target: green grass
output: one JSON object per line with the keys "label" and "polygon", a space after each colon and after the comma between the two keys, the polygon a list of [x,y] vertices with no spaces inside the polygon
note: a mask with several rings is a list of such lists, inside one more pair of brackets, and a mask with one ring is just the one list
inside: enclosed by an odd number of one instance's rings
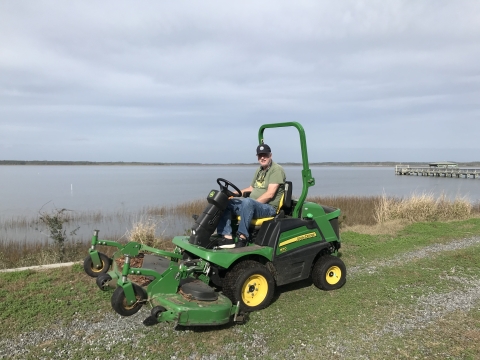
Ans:
{"label": "green grass", "polygon": [[29,270],[18,272],[4,273],[0,275],[0,309],[0,323],[9,325],[6,327],[1,327],[0,336],[11,334],[17,334],[27,331],[41,329],[47,326],[60,326],[70,321],[77,314],[88,315],[92,311],[96,312],[100,310],[105,311],[109,310],[108,302],[111,294],[99,291],[92,292],[92,279],[86,277],[82,266],[76,265],[70,267],[37,272]]}
{"label": "green grass", "polygon": [[[174,324],[162,323],[147,328],[140,323],[150,312],[143,308],[137,316],[122,319],[110,307],[111,292],[101,292],[78,264],[70,268],[35,272],[29,271],[0,274],[0,323],[5,324],[0,330],[0,339],[17,342],[21,339],[28,339],[28,333],[34,331],[45,332],[46,341],[23,346],[32,352],[12,358],[38,358],[39,354],[49,358],[59,358],[66,350],[70,359],[119,358],[166,359],[236,358],[288,359],[292,358],[313,359],[389,359],[436,359],[440,358],[475,359],[480,357],[480,301],[478,296],[480,280],[480,244],[463,249],[433,253],[425,257],[378,267],[373,271],[359,271],[347,276],[347,283],[343,288],[330,292],[319,291],[308,280],[278,288],[273,302],[268,308],[251,314],[247,324],[216,327],[175,328]],[[447,244],[454,240],[480,235],[480,218],[465,221],[411,224],[396,235],[367,235],[351,232],[343,233],[342,258],[349,269],[396,259],[407,253],[435,244]],[[54,332],[66,328],[75,338],[55,337]],[[81,320],[92,324],[89,332],[74,325]],[[465,294],[471,294],[472,303],[455,303]]]}

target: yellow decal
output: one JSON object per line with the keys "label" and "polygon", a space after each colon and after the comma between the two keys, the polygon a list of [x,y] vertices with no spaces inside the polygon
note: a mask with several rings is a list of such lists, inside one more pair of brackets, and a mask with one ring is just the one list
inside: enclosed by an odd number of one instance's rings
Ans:
{"label": "yellow decal", "polygon": [[213,197],[215,195],[215,191],[211,191],[209,195],[209,197]]}
{"label": "yellow decal", "polygon": [[309,233],[292,238],[284,241],[279,244],[280,247],[285,246],[289,244],[307,239],[312,238],[317,236],[317,234],[316,232],[312,232],[310,233]]}
{"label": "yellow decal", "polygon": [[282,247],[281,249],[280,247],[280,252],[282,252],[282,253],[286,251],[287,250],[286,247]]}

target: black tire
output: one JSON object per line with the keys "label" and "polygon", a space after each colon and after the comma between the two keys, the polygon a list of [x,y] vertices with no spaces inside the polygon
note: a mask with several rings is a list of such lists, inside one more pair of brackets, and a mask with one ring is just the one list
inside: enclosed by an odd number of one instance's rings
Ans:
{"label": "black tire", "polygon": [[110,288],[108,284],[108,282],[112,280],[112,277],[108,274],[100,274],[96,279],[96,283],[99,288],[103,291],[108,291]]}
{"label": "black tire", "polygon": [[329,255],[325,255],[318,258],[312,270],[312,280],[315,286],[320,289],[329,291],[341,288],[345,284],[346,280],[346,267],[343,261],[339,258],[335,256]]}
{"label": "black tire", "polygon": [[273,297],[275,289],[275,282],[272,275],[265,266],[255,261],[248,260],[239,263],[232,268],[226,275],[223,281],[223,292],[232,302],[235,306],[240,300],[240,309],[246,312],[254,311],[262,309],[269,305]]}
{"label": "black tire", "polygon": [[162,306],[155,306],[155,307],[151,309],[151,315],[156,321],[158,317],[161,313],[162,313],[166,311],[166,310],[167,309]]}
{"label": "black tire", "polygon": [[98,253],[99,256],[102,264],[101,268],[95,268],[95,267],[92,260],[90,255],[87,256],[84,260],[84,270],[86,274],[92,277],[97,277],[101,274],[107,273],[109,271],[111,263],[111,259],[106,255],[102,253]]}
{"label": "black tire", "polygon": [[147,296],[146,292],[143,288],[136,284],[132,283],[137,302],[132,305],[128,305],[126,299],[124,292],[122,287],[117,287],[114,292],[111,299],[111,304],[113,309],[119,314],[123,316],[129,316],[133,315],[138,312],[143,305],[144,300],[146,300]]}

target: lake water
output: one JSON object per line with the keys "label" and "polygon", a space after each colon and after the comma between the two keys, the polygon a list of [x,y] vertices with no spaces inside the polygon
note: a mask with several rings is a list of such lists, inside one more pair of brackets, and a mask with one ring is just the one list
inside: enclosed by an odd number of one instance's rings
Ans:
{"label": "lake water", "polygon": [[[98,166],[32,166],[0,166],[0,222],[19,217],[36,217],[41,209],[64,208],[78,212],[98,211],[104,214],[113,213],[132,213],[147,207],[153,207],[176,204],[206,197],[211,189],[217,189],[216,178],[221,177],[231,181],[240,188],[248,187],[256,167],[252,165],[236,166]],[[395,175],[393,167],[340,167],[312,166],[311,170],[317,184],[309,189],[309,196],[322,195],[351,195],[362,196],[387,194],[394,196],[407,197],[413,194],[430,193],[437,195],[444,193],[450,198],[458,196],[466,197],[473,202],[480,202],[480,179],[470,179],[406,176]],[[301,192],[301,166],[284,166],[288,180],[293,181],[293,195],[298,197]],[[0,233],[0,239],[37,239],[38,235],[34,231],[19,231],[3,228]],[[176,232],[179,228],[188,229],[190,224],[173,224]],[[80,224],[89,232],[96,224]],[[129,224],[121,224],[119,231],[124,233]],[[109,227],[118,227],[115,223]]]}

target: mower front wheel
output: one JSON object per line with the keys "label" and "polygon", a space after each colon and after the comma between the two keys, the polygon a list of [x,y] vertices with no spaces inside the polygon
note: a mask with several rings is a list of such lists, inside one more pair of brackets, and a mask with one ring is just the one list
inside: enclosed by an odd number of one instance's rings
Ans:
{"label": "mower front wheel", "polygon": [[325,255],[318,258],[312,270],[312,280],[315,286],[320,289],[329,291],[341,288],[345,284],[346,280],[346,266],[342,260],[335,256],[329,255]]}
{"label": "mower front wheel", "polygon": [[262,309],[268,306],[273,298],[275,286],[275,281],[272,275],[265,266],[255,261],[249,260],[237,264],[227,273],[223,282],[223,292],[235,305],[239,300],[241,310],[248,312]]}
{"label": "mower front wheel", "polygon": [[91,277],[97,277],[101,274],[107,273],[110,267],[111,261],[109,257],[108,259],[108,256],[104,254],[99,252],[98,254],[101,262],[101,266],[99,268],[95,267],[92,260],[90,255],[87,256],[84,260],[84,272]]}
{"label": "mower front wheel", "polygon": [[109,284],[108,284],[112,279],[112,277],[108,274],[101,274],[97,277],[96,282],[97,286],[103,291],[108,291],[109,289]]}
{"label": "mower front wheel", "polygon": [[128,306],[127,301],[124,291],[122,287],[117,287],[114,292],[111,299],[111,304],[113,309],[119,314],[123,316],[129,316],[133,315],[138,312],[143,305],[143,301],[147,299],[147,294],[143,288],[136,284],[132,283],[133,288],[135,295],[137,301],[133,304]]}

